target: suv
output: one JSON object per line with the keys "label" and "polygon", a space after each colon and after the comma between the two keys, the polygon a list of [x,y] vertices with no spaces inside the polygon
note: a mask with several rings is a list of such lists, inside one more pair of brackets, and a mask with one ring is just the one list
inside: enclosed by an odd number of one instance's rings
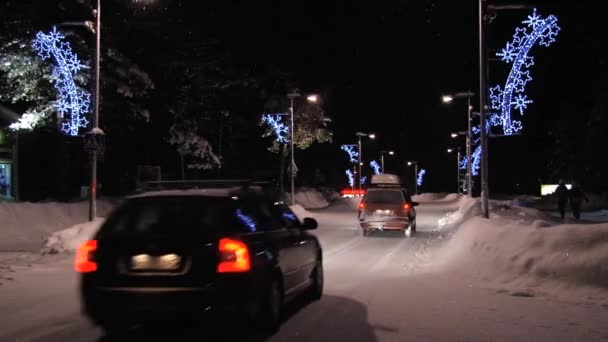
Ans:
{"label": "suv", "polygon": [[317,222],[310,217],[300,221],[288,206],[265,194],[261,189],[233,187],[229,189],[201,189],[156,191],[130,197],[111,214],[94,237],[79,248],[76,255],[75,268],[81,275],[80,286],[84,313],[94,322],[107,331],[124,329],[133,324],[154,321],[162,323],[169,317],[180,319],[195,318],[199,315],[212,313],[210,318],[227,317],[231,321],[240,318],[257,326],[274,330],[279,326],[283,302],[304,294],[319,300],[323,291],[323,278],[322,249],[316,237],[305,231],[317,228]]}
{"label": "suv", "polygon": [[[413,201],[405,188],[400,184],[392,181],[388,183],[380,183],[376,180],[368,190],[359,204],[358,219],[364,236],[368,236],[373,231],[402,231],[407,237],[416,232],[416,212],[414,207],[419,204]],[[393,180],[399,178],[393,177]]]}

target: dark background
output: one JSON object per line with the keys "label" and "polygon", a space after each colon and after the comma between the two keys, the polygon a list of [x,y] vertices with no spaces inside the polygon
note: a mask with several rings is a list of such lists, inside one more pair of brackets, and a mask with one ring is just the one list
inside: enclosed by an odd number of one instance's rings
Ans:
{"label": "dark background", "polygon": [[[103,5],[104,44],[111,44],[137,62],[155,81],[157,94],[151,101],[153,127],[130,138],[140,147],[122,158],[104,162],[104,169],[132,168],[137,164],[161,164],[168,178],[177,176],[177,156],[165,143],[167,112],[171,99],[164,95],[175,87],[166,67],[190,44],[210,40],[217,41],[234,63],[252,70],[272,66],[289,73],[291,80],[303,90],[322,94],[324,110],[333,120],[334,142],[295,152],[301,172],[300,183],[310,183],[310,176],[317,167],[326,175],[328,185],[341,188],[346,185],[344,170],[348,165],[346,154],[338,149],[341,144],[356,142],[355,131],[374,132],[379,137],[373,142],[365,141],[364,156],[378,158],[379,149],[395,149],[396,157],[386,157],[387,171],[411,177],[413,171],[405,166],[406,160],[415,160],[428,171],[422,191],[456,191],[456,159],[445,151],[457,143],[449,137],[450,132],[466,128],[466,100],[458,100],[448,105],[441,103],[441,94],[469,90],[478,91],[477,1],[390,1],[359,3],[348,1],[210,1],[160,0],[143,8],[126,0],[104,0]],[[607,134],[607,31],[601,1],[523,1],[538,8],[541,15],[556,14],[562,29],[555,43],[549,47],[535,46],[532,51],[536,64],[530,69],[534,80],[527,85],[528,96],[533,100],[524,117],[524,135],[492,139],[489,146],[490,184],[492,193],[537,193],[540,183],[555,183],[560,177],[581,180],[586,187],[597,191],[605,189]],[[267,149],[268,141],[253,135],[232,143],[243,147],[230,157],[228,174],[241,174],[256,168],[260,174],[271,174],[278,162]],[[87,15],[86,2],[70,1],[62,8],[44,1],[25,1],[12,7],[35,17],[35,27],[42,29],[59,20],[79,20]],[[488,29],[488,49],[500,49],[510,40],[515,28],[532,10],[499,11]],[[502,62],[491,62],[489,80],[491,86],[504,83],[508,70]],[[252,119],[260,115],[262,103],[243,101],[241,112]],[[492,1],[497,5],[514,2]]]}

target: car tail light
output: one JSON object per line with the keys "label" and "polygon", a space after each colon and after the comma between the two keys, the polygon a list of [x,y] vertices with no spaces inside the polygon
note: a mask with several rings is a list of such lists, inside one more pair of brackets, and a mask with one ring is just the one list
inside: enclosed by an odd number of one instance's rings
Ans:
{"label": "car tail light", "polygon": [[407,211],[411,209],[411,205],[409,203],[405,203],[403,206],[404,211]]}
{"label": "car tail light", "polygon": [[217,272],[222,273],[246,272],[250,270],[251,264],[249,250],[246,244],[241,241],[227,238],[222,238],[219,242],[220,261],[217,267]]}
{"label": "car tail light", "polygon": [[359,206],[359,210],[361,210],[365,209],[366,205],[364,202],[360,202]]}
{"label": "car tail light", "polygon": [[97,240],[88,240],[78,248],[76,252],[75,263],[75,268],[76,272],[82,273],[86,273],[95,272],[97,269],[97,264],[95,261],[95,252],[97,249]]}

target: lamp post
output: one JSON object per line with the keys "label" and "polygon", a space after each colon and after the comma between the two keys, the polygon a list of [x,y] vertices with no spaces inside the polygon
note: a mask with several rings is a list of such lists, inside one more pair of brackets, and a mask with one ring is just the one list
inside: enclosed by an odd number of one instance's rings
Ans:
{"label": "lamp post", "polygon": [[418,173],[418,161],[409,161],[408,160],[407,165],[410,166],[414,165],[414,185],[415,189],[414,194],[416,195],[418,194],[417,189],[418,191],[418,185],[416,180]]}
{"label": "lamp post", "polygon": [[472,149],[471,144],[472,140],[471,123],[471,116],[472,112],[471,97],[475,96],[475,93],[469,91],[465,92],[460,92],[453,94],[445,95],[441,98],[444,103],[451,103],[454,99],[463,98],[467,97],[467,122],[466,143],[466,147],[467,169],[466,173],[467,195],[472,197],[472,170],[471,161]]}
{"label": "lamp post", "polygon": [[391,156],[395,154],[396,153],[392,150],[386,151],[387,150],[382,150],[380,151],[381,157],[381,170],[384,175],[385,171],[385,166],[384,155],[387,154],[391,155]]}
{"label": "lamp post", "polygon": [[363,163],[362,152],[362,137],[368,137],[371,139],[375,139],[375,134],[371,133],[367,133],[357,132],[356,135],[358,138],[359,160],[358,171],[358,179],[359,193],[361,193],[362,189],[362,184],[361,180],[362,176],[362,167]]}
{"label": "lamp post", "polygon": [[[464,136],[466,140],[466,147],[465,147],[467,155],[467,172],[465,175],[465,183],[466,187],[467,195],[471,196],[472,190],[471,188],[472,184],[471,179],[473,175],[469,173],[471,169],[469,162],[470,162],[470,147],[471,149],[469,135],[466,131],[460,131],[455,133],[451,133],[451,137],[455,139],[460,136]],[[460,173],[460,153],[459,153],[457,161],[458,163],[458,169]],[[459,152],[461,151],[459,147]]]}
{"label": "lamp post", "polygon": [[[461,192],[460,172],[460,161],[459,163],[461,156],[460,147],[458,147],[456,148],[457,152],[457,156],[456,160],[457,168],[457,194],[460,194]],[[449,148],[447,150],[448,153],[453,153],[455,149]]]}
{"label": "lamp post", "polygon": [[[294,99],[298,97],[302,96],[297,89],[296,89],[286,95],[290,100],[290,130],[291,134],[290,145],[290,151],[291,159],[290,163],[291,165],[290,169],[291,197],[291,206],[295,205],[295,176],[297,172],[295,161],[294,153],[295,149],[294,144],[295,137],[294,116]],[[318,102],[318,95],[311,94],[306,97],[307,101],[315,103]]]}

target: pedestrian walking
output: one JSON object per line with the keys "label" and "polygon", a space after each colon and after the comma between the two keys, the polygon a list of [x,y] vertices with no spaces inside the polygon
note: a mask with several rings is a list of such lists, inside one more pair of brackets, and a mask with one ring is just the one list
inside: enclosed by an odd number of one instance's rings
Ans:
{"label": "pedestrian walking", "polygon": [[554,193],[554,194],[557,198],[558,211],[559,211],[562,220],[566,219],[565,218],[565,211],[567,203],[569,196],[569,191],[565,184],[565,182],[563,179],[559,179],[559,184]]}
{"label": "pedestrian walking", "polygon": [[589,203],[589,200],[577,182],[573,182],[572,186],[568,193],[571,207],[573,214],[576,220],[580,219],[582,203],[583,199],[584,200]]}

